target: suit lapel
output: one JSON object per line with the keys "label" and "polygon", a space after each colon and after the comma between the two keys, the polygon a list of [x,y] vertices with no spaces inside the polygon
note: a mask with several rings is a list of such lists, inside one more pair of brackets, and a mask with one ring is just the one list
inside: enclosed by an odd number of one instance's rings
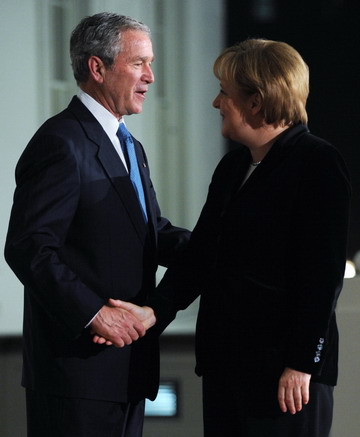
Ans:
{"label": "suit lapel", "polygon": [[99,150],[98,157],[114,187],[118,193],[125,209],[128,213],[135,228],[141,240],[144,242],[146,237],[147,229],[136,194],[127,172],[121,160],[114,149],[113,145],[105,144],[100,145]]}
{"label": "suit lapel", "polygon": [[157,214],[154,202],[152,200],[152,195],[151,184],[148,166],[146,158],[144,154],[143,149],[140,143],[133,137],[135,148],[136,155],[137,159],[145,196],[147,208],[148,215],[148,219],[150,224],[155,227]]}
{"label": "suit lapel", "polygon": [[147,231],[147,227],[144,221],[138,200],[128,174],[120,158],[116,152],[112,143],[99,123],[81,102],[78,98],[74,97],[69,106],[69,110],[74,114],[82,125],[89,139],[98,146],[98,158],[106,173],[119,196],[124,208],[127,212],[141,241],[145,242]]}

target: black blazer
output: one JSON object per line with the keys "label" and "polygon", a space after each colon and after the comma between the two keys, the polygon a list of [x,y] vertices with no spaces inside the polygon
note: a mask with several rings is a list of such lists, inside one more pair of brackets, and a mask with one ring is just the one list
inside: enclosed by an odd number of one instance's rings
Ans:
{"label": "black blazer", "polygon": [[276,391],[279,377],[286,366],[312,374],[312,381],[335,385],[337,377],[338,336],[334,309],[342,286],[345,263],[350,190],[348,174],[341,156],[333,146],[310,134],[306,126],[298,125],[284,132],[273,146],[265,158],[240,189],[251,161],[249,150],[242,146],[226,155],[219,164],[213,176],[207,200],[192,236],[187,256],[182,265],[168,270],[157,292],[149,303],[156,309],[160,331],[173,318],[176,310],[185,308],[201,292],[201,297],[196,336],[197,374],[227,371],[234,375],[234,385],[249,392],[246,398],[258,408],[260,398],[264,408],[278,411]]}
{"label": "black blazer", "polygon": [[167,219],[161,217],[154,190],[151,182],[145,153],[140,143],[134,139],[147,205],[149,224],[145,224],[137,199],[128,175],[111,142],[98,122],[82,103],[75,96],[67,109],[44,123],[32,139],[21,156],[16,169],[16,187],[5,251],[7,261],[25,287],[24,320],[24,353],[23,386],[60,395],[116,401],[138,400],[145,397],[154,398],[157,392],[158,372],[158,348],[156,339],[148,335],[136,344],[119,349],[92,344],[89,330],[84,328],[110,296],[143,304],[147,295],[155,286],[155,273],[158,263],[167,264],[171,258],[188,240],[189,232],[173,227]]}

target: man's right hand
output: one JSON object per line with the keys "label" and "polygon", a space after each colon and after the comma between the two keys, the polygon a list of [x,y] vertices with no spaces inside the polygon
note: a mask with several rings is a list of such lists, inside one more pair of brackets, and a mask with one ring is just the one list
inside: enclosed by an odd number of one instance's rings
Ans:
{"label": "man's right hand", "polygon": [[132,343],[145,335],[146,330],[143,324],[132,314],[124,308],[114,306],[109,303],[102,307],[90,325],[91,332],[100,339],[97,343],[102,344],[113,345],[117,347],[123,347]]}

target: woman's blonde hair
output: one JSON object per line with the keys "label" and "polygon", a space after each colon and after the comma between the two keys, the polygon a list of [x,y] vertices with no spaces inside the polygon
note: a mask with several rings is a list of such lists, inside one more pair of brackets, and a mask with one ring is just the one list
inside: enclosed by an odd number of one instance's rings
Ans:
{"label": "woman's blonde hair", "polygon": [[283,42],[260,39],[248,39],[224,50],[215,61],[214,68],[214,74],[219,80],[224,79],[228,81],[241,92],[249,96],[258,92],[262,99],[262,111],[266,123],[286,125],[301,123],[306,125],[307,121],[306,103],[309,92],[309,72],[308,67],[298,52],[291,46]]}

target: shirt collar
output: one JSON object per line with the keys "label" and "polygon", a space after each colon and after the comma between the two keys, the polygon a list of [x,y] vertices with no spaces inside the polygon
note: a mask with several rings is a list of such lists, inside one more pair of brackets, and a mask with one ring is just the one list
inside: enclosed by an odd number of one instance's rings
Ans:
{"label": "shirt collar", "polygon": [[88,94],[81,90],[78,92],[78,97],[81,101],[98,121],[111,140],[115,136],[119,126],[119,122],[123,122],[123,117],[120,121],[103,106],[99,103],[92,97]]}

